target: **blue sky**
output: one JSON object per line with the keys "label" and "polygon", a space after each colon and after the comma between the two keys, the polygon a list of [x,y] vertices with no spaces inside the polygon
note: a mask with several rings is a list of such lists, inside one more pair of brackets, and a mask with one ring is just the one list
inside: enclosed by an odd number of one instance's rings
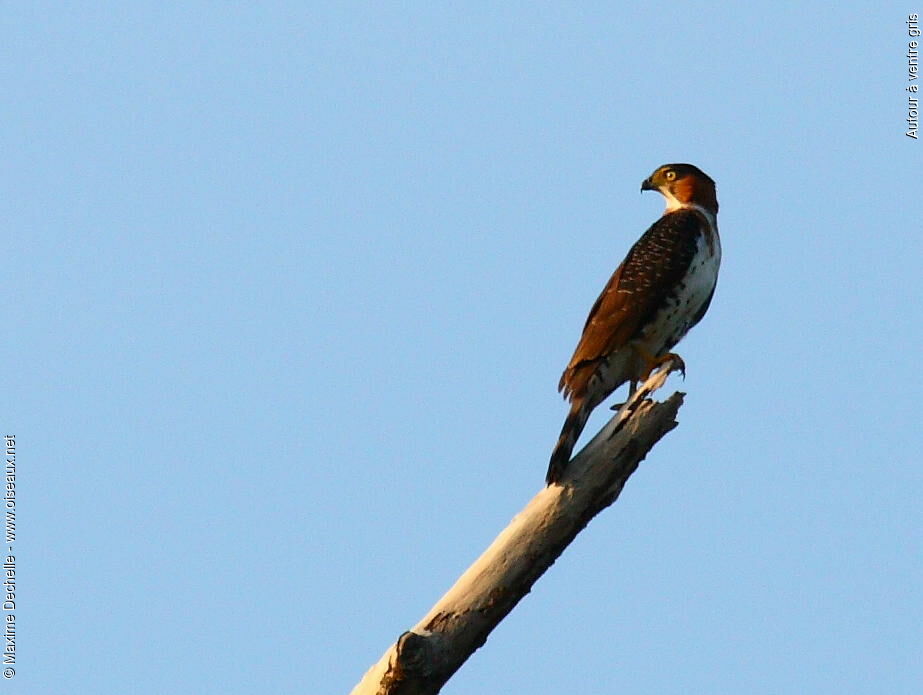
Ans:
{"label": "blue sky", "polygon": [[416,622],[538,489],[566,409],[554,390],[592,301],[632,243],[662,211],[661,197],[637,192],[642,179],[665,161],[694,162],[717,180],[724,256],[717,294],[707,317],[680,347],[689,375],[667,385],[688,393],[677,428],[648,457],[615,506],[596,519],[443,691],[447,693],[912,693],[921,681],[923,550],[921,448],[920,143],[906,138],[908,7],[897,3],[773,4],[457,3],[130,3],[28,3],[5,7],[3,76],[4,252],[3,429],[18,438],[18,672],[0,693],[346,693],[399,633]]}

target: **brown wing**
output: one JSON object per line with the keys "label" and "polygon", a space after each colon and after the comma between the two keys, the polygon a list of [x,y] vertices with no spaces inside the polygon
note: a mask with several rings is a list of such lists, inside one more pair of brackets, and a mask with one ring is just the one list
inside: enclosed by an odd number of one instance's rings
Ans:
{"label": "brown wing", "polygon": [[582,393],[600,361],[625,346],[637,336],[685,275],[695,255],[706,222],[699,212],[691,210],[680,210],[664,215],[648,229],[630,250],[625,259],[615,272],[591,309],[581,338],[572,357],[559,382],[559,388],[567,398]]}

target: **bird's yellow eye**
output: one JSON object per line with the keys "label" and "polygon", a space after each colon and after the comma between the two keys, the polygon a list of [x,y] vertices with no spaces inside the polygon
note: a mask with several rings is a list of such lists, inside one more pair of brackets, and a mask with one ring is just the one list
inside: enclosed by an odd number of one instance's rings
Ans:
{"label": "bird's yellow eye", "polygon": [[676,172],[672,170],[668,170],[665,174],[665,178],[667,181],[671,181],[675,180],[676,176]]}

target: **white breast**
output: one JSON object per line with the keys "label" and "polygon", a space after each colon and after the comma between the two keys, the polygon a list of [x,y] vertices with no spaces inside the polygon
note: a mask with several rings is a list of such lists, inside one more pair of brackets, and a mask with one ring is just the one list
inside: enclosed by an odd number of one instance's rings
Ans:
{"label": "white breast", "polygon": [[694,324],[714,291],[717,280],[721,256],[720,239],[714,230],[709,239],[700,238],[696,253],[686,274],[657,316],[648,326],[643,333],[642,341],[649,352],[656,356],[664,354],[680,341]]}

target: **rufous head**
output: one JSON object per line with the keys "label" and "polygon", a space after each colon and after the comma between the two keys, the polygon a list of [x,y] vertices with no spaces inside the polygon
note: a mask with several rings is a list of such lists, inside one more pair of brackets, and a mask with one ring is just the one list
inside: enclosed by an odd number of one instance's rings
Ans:
{"label": "rufous head", "polygon": [[659,166],[641,185],[641,190],[657,190],[667,199],[667,210],[693,206],[700,206],[714,214],[718,212],[715,182],[706,174],[695,166],[687,163],[676,163]]}

